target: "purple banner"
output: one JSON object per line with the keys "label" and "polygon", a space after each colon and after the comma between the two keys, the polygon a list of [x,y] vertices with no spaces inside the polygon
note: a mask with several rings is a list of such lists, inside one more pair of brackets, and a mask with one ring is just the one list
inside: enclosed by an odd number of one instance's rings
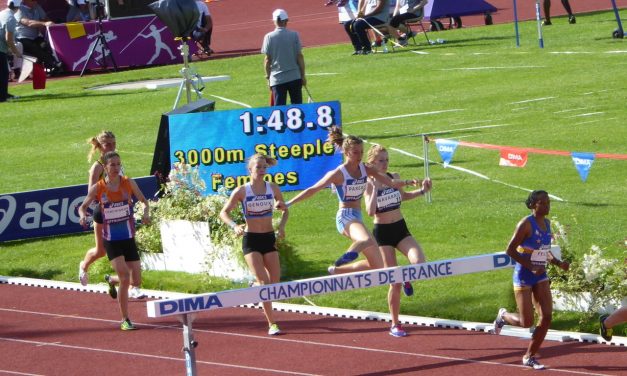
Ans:
{"label": "purple banner", "polygon": [[[174,40],[173,35],[163,23],[155,16],[147,16],[124,19],[106,20],[102,22],[103,35],[118,67],[132,66],[137,67],[153,65],[176,64],[184,62],[178,49],[180,42]],[[82,23],[85,33],[81,37],[82,31],[80,25],[64,24],[53,25],[48,28],[50,42],[59,60],[63,62],[66,70],[78,72],[82,70],[88,60],[89,52],[94,45],[95,49],[86,69],[99,68],[103,58],[102,43],[97,43],[98,29],[97,21]],[[190,43],[190,53],[194,53],[196,49],[195,43]],[[111,60],[107,59],[108,68],[112,67]],[[77,36],[72,39],[71,34]]]}
{"label": "purple banner", "polygon": [[[67,234],[86,231],[79,223],[78,207],[82,204],[88,189],[86,184],[65,187],[0,195],[0,242],[12,240]],[[147,199],[153,198],[157,191],[157,179],[153,176],[134,179]]]}

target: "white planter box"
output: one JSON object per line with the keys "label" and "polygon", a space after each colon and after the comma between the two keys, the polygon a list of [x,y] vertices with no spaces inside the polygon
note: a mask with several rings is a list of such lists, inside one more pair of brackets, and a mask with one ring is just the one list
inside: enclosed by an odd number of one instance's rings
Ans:
{"label": "white planter box", "polygon": [[248,269],[239,264],[237,257],[231,249],[223,247],[214,247],[211,241],[208,223],[204,222],[194,222],[178,220],[162,221],[160,228],[163,250],[163,254],[151,254],[143,253],[142,258],[142,267],[146,270],[156,270],[179,271],[191,273],[207,273],[212,276],[226,278],[239,282],[252,280],[253,278]]}

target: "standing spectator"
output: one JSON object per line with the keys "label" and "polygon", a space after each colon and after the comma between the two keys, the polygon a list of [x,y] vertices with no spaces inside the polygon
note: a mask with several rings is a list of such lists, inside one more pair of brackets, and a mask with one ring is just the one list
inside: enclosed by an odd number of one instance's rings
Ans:
{"label": "standing spectator", "polygon": [[23,44],[23,54],[36,57],[38,62],[44,64],[51,74],[57,74],[62,72],[62,63],[56,60],[49,45],[44,38],[46,28],[54,24],[53,22],[48,19],[46,13],[36,0],[23,0],[15,17],[18,23],[16,30],[16,39]]}
{"label": "standing spectator", "polygon": [[90,204],[95,200],[99,202],[104,224],[102,228],[104,247],[111,264],[116,273],[120,286],[117,296],[122,317],[121,330],[132,330],[137,329],[129,319],[128,310],[128,292],[131,275],[141,276],[140,259],[135,241],[135,221],[133,215],[133,196],[145,205],[141,223],[148,224],[150,220],[148,202],[134,180],[121,175],[122,164],[119,154],[114,151],[109,151],[103,157],[106,178],[100,180],[89,188],[88,194],[79,208],[80,224],[87,227],[87,210]]}
{"label": "standing spectator", "polygon": [[199,18],[195,29],[192,34],[193,39],[200,44],[202,48],[201,52],[209,56],[214,52],[210,49],[212,30],[213,27],[211,15],[209,11],[208,7],[204,0],[196,0],[196,4],[198,8],[199,12]]}
{"label": "standing spectator", "polygon": [[9,49],[15,57],[22,57],[16,46],[14,40],[14,35],[17,24],[14,14],[17,10],[20,4],[20,0],[8,0],[8,8],[0,12],[0,102],[6,102],[11,96],[8,92],[9,73],[8,58]]}
{"label": "standing spectator", "polygon": [[[550,14],[551,0],[544,0],[543,5],[545,15],[545,19],[542,24],[546,26],[552,25],[551,18]],[[570,5],[568,0],[561,0],[563,7],[567,11],[568,15],[568,21],[571,25],[576,23],[576,19],[573,13]]]}
{"label": "standing spectator", "polygon": [[264,61],[265,75],[272,93],[274,105],[285,105],[287,101],[287,94],[289,91],[290,101],[293,104],[302,104],[302,87],[306,86],[305,65],[300,39],[298,33],[286,28],[288,21],[288,15],[284,9],[276,9],[273,13],[273,20],[276,26],[275,30],[265,35],[262,46],[261,51],[265,56]]}
{"label": "standing spectator", "polygon": [[550,251],[551,243],[551,234],[550,221],[546,218],[550,210],[550,200],[547,191],[537,190],[530,193],[526,201],[526,207],[532,210],[532,214],[520,220],[505,252],[516,262],[513,277],[514,295],[519,313],[510,313],[504,308],[499,309],[494,325],[494,334],[500,334],[502,327],[507,324],[528,328],[532,326],[534,319],[534,306],[538,316],[538,322],[533,332],[531,341],[522,360],[522,364],[537,370],[546,368],[536,360],[536,356],[545,338],[552,320],[553,305],[549,279],[546,272],[547,261],[567,271],[570,263],[558,260]]}
{"label": "standing spectator", "polygon": [[359,0],[358,7],[358,17],[350,22],[344,23],[344,28],[350,39],[354,49],[353,55],[366,54],[372,53],[370,41],[366,32],[370,27],[387,23],[389,18],[389,0]]}

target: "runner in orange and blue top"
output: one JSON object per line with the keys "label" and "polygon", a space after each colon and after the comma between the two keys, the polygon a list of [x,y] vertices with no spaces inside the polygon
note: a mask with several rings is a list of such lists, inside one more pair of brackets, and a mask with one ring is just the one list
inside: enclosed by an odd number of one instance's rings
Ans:
{"label": "runner in orange and blue top", "polygon": [[[370,232],[364,225],[361,210],[361,199],[365,191],[368,176],[393,188],[398,188],[408,185],[407,181],[392,179],[372,166],[362,163],[363,151],[363,142],[360,138],[353,136],[344,136],[340,128],[336,127],[330,127],[328,140],[344,153],[345,162],[328,173],[312,186],[304,190],[289,201],[288,206],[312,196],[324,188],[333,185],[337,193],[339,202],[339,209],[336,215],[336,225],[338,232],[352,241],[351,247],[327,270],[332,274],[351,272],[379,268],[383,267],[383,261],[375,240]],[[358,258],[360,252],[368,259],[350,263]]]}
{"label": "runner in orange and blue top", "polygon": [[[409,231],[400,208],[402,202],[421,196],[432,188],[430,179],[426,179],[421,182],[415,179],[407,181],[413,185],[421,185],[420,190],[407,191],[387,186],[372,179],[369,179],[365,194],[367,211],[370,216],[374,216],[374,225],[373,234],[377,242],[382,255],[385,267],[393,267],[398,265],[396,254],[396,248],[413,264],[424,263],[425,257],[421,247]],[[388,304],[392,320],[392,324],[389,334],[396,337],[403,337],[407,335],[399,320],[401,283],[390,284],[388,295]],[[385,173],[392,179],[400,179],[400,175],[396,173],[388,173],[389,157],[386,149],[380,145],[373,145],[368,152],[367,161],[381,172]],[[410,282],[403,282],[403,290],[407,296],[413,295],[413,288]]]}
{"label": "runner in orange and blue top", "polygon": [[144,204],[142,223],[146,224],[150,222],[148,202],[134,180],[121,175],[121,160],[118,153],[111,151],[102,156],[106,177],[90,187],[87,196],[79,208],[80,222],[82,226],[87,227],[87,210],[90,204],[96,199],[99,203],[103,219],[102,235],[104,247],[113,269],[117,272],[117,277],[107,278],[111,289],[113,279],[121,285],[117,296],[123,320],[121,324],[121,330],[132,330],[136,328],[131,322],[128,316],[128,293],[131,274],[137,277],[139,283],[141,279],[140,259],[134,239],[135,231],[135,223],[133,215],[133,196]]}
{"label": "runner in orange and blue top", "polygon": [[532,210],[532,214],[524,218],[519,222],[507,248],[507,255],[516,261],[513,277],[515,297],[519,314],[510,313],[504,308],[500,309],[494,323],[494,333],[499,334],[506,323],[512,325],[528,328],[533,325],[534,314],[533,309],[535,305],[539,321],[532,335],[532,339],[522,360],[522,364],[537,369],[546,368],[536,360],[536,355],[548,331],[552,318],[552,298],[546,268],[548,262],[558,266],[567,272],[569,268],[569,263],[557,259],[550,251],[551,241],[550,221],[546,218],[550,210],[550,200],[547,191],[532,191],[526,201],[526,207]]}
{"label": "runner in orange and blue top", "polygon": [[[279,254],[275,245],[276,241],[272,220],[273,209],[276,204],[278,210],[282,211],[281,221],[278,226],[277,233],[279,238],[285,237],[285,227],[288,217],[288,211],[279,187],[275,184],[264,180],[267,168],[276,164],[276,159],[258,153],[250,157],[247,165],[250,177],[249,182],[234,189],[229,199],[225,204],[220,213],[221,220],[230,226],[238,236],[243,236],[242,247],[245,259],[249,268],[256,279],[256,284],[261,285],[280,282],[280,267]],[[263,308],[268,324],[268,335],[277,335],[282,332],[274,319],[271,302],[263,302]],[[245,225],[237,225],[230,216],[230,212],[235,209],[239,202],[241,203],[245,220]]]}

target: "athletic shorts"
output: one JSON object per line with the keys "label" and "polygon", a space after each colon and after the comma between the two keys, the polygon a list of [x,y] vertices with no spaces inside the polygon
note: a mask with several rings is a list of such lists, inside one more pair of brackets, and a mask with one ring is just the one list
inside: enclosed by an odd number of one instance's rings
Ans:
{"label": "athletic shorts", "polygon": [[124,256],[125,261],[129,262],[134,261],[139,261],[140,259],[137,247],[134,238],[129,239],[119,240],[112,241],[102,240],[107,254],[107,256],[110,261],[120,256]]}
{"label": "athletic shorts", "polygon": [[242,244],[242,248],[244,255],[254,252],[258,252],[262,254],[266,254],[272,252],[277,251],[275,244],[276,242],[276,237],[274,232],[260,233],[255,233],[245,232],[243,236]]}
{"label": "athletic shorts", "polygon": [[340,208],[336,215],[336,227],[339,233],[343,235],[346,225],[352,222],[359,222],[363,223],[363,219],[362,217],[361,210],[357,209],[349,208]]}
{"label": "athletic shorts", "polygon": [[521,290],[531,288],[541,282],[549,280],[546,272],[539,275],[534,274],[532,271],[524,267],[517,263],[513,275],[513,284],[515,290]]}
{"label": "athletic shorts", "polygon": [[103,224],[103,219],[100,205],[98,204],[97,204],[93,211],[92,215],[93,217],[94,222],[99,224]]}
{"label": "athletic shorts", "polygon": [[373,234],[379,246],[389,246],[396,247],[402,240],[411,235],[407,227],[405,220],[402,219],[396,222],[388,224],[374,224]]}

